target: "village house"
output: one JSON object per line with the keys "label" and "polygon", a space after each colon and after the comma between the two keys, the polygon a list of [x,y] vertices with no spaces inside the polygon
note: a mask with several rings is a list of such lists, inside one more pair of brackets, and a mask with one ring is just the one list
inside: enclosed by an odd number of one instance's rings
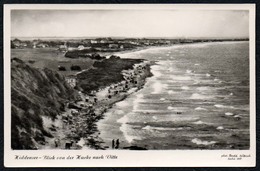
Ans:
{"label": "village house", "polygon": [[48,44],[40,43],[38,44],[37,44],[35,48],[35,46],[35,45],[33,46],[35,49],[37,47],[38,48],[44,48],[48,47]]}
{"label": "village house", "polygon": [[23,42],[22,41],[18,39],[14,39],[12,42],[15,47],[18,48],[22,48],[27,47],[27,43]]}
{"label": "village house", "polygon": [[86,48],[82,45],[79,45],[78,48],[78,50],[82,50]]}
{"label": "village house", "polygon": [[118,44],[109,44],[109,48],[113,48],[111,49],[115,48],[118,48]]}
{"label": "village house", "polygon": [[91,42],[90,40],[91,44],[97,44],[99,42],[96,40],[91,40]]}
{"label": "village house", "polygon": [[58,50],[64,52],[66,52],[68,50],[67,45],[60,45]]}

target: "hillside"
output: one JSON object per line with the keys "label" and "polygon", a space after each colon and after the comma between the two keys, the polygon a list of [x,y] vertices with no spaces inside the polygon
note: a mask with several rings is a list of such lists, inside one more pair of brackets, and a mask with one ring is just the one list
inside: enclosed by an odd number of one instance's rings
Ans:
{"label": "hillside", "polygon": [[78,98],[77,92],[71,88],[69,86],[65,81],[64,77],[58,73],[53,71],[46,68],[41,70],[32,67],[26,64],[21,60],[13,57],[11,65],[11,118],[12,144],[11,142],[12,149],[35,149],[37,146],[37,144],[45,145],[45,137],[52,137],[52,135],[49,131],[50,128],[46,128],[43,123],[43,117],[46,117],[54,121],[57,117],[65,108],[65,104],[67,101],[74,100]]}

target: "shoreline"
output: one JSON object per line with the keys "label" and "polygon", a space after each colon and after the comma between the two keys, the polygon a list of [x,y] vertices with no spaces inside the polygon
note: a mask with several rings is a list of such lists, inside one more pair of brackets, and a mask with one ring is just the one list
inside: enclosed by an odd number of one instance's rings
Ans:
{"label": "shoreline", "polygon": [[124,50],[116,52],[99,52],[99,54],[100,54],[107,57],[113,55],[120,55],[122,54],[135,52],[145,50],[152,48],[164,48],[177,46],[190,45],[201,44],[218,43],[235,43],[244,42],[248,42],[248,40],[220,40],[216,41],[206,41],[198,42],[194,42],[186,43],[188,42],[180,43],[173,44],[167,45],[159,45],[161,46],[156,45],[146,46],[134,48],[130,50]]}
{"label": "shoreline", "polygon": [[[121,89],[121,88],[126,86],[126,81],[122,81],[118,83],[113,84],[94,93],[90,96],[79,91],[82,100],[73,102],[70,102],[72,108],[70,108],[68,104],[66,111],[62,113],[57,120],[60,122],[58,126],[59,127],[58,131],[52,132],[54,138],[47,138],[47,144],[39,148],[42,149],[66,149],[65,147],[67,143],[74,142],[69,149],[106,149],[110,147],[104,145],[102,139],[100,139],[98,135],[101,134],[97,128],[97,122],[104,118],[104,114],[117,103],[124,100],[126,98],[131,94],[143,88],[147,78],[152,76],[152,74],[149,67],[155,63],[151,61],[143,61],[137,64],[134,64],[134,68],[130,70],[123,70],[124,76],[126,77],[134,73],[138,73],[138,79],[133,84],[128,84],[127,88]],[[55,141],[60,143],[55,147],[56,144]],[[107,98],[109,93],[111,98]],[[77,107],[82,109],[77,110]],[[85,100],[82,99],[87,99],[87,103]]]}

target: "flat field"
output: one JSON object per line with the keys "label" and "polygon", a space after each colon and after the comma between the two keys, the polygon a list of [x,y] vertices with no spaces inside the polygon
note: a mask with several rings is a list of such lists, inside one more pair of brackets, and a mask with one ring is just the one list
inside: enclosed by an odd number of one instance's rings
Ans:
{"label": "flat field", "polygon": [[59,71],[59,72],[65,75],[69,75],[74,74],[79,71],[71,71],[70,66],[75,65],[80,66],[82,70],[88,69],[92,66],[94,62],[92,59],[84,58],[73,59],[64,57],[64,53],[60,52],[55,48],[43,48],[31,49],[27,48],[25,49],[11,49],[11,58],[16,58],[14,57],[21,59],[32,66],[38,68],[48,68],[55,71],[58,71],[58,65],[59,66],[64,66],[66,69],[66,71]]}

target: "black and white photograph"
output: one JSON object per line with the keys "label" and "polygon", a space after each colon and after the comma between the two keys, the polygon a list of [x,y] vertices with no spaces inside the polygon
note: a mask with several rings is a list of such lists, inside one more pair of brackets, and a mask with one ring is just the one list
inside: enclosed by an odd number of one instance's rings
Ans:
{"label": "black and white photograph", "polygon": [[[5,81],[9,81],[9,86],[5,86],[5,92],[10,91],[5,97],[10,101],[4,115],[8,117],[4,125],[8,130],[4,141],[9,143],[6,147],[13,153],[25,153],[14,157],[18,160],[31,159],[27,154],[51,152],[53,154],[85,153],[89,151],[93,154],[109,151],[114,154],[121,153],[153,154],[157,152],[171,154],[179,151],[194,155],[198,152],[218,153],[218,158],[225,158],[225,162],[232,160],[245,160],[252,157],[252,164],[255,153],[255,124],[254,65],[254,23],[252,15],[255,5],[241,5],[235,6],[207,5],[115,5],[115,7],[107,5],[84,5],[77,8],[64,5],[56,6],[36,6],[8,5],[8,19],[5,29],[5,49],[9,56],[5,56]],[[48,156],[37,156],[42,160],[48,160]],[[96,155],[98,160],[105,156]]]}

